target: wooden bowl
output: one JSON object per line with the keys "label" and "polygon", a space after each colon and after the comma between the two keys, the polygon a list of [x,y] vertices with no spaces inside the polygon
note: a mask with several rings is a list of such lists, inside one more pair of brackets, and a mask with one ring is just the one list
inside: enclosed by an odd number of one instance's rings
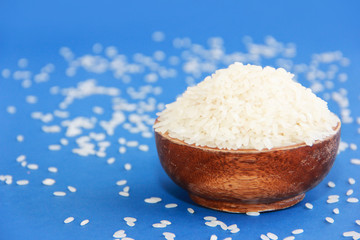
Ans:
{"label": "wooden bowl", "polygon": [[340,138],[341,122],[335,127],[336,133],[324,140],[315,142],[312,146],[301,144],[261,151],[253,150],[224,150],[191,145],[155,131],[156,146],[161,163],[165,171],[174,182],[189,192],[191,199],[201,205],[213,209],[229,212],[259,212],[283,209],[294,205],[304,198],[305,192],[313,188],[323,180],[330,170],[337,154]]}

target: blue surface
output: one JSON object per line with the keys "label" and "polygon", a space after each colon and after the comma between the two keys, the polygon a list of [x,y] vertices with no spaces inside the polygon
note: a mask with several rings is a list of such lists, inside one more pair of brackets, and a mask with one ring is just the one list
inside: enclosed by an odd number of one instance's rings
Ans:
{"label": "blue surface", "polygon": [[[350,187],[354,189],[354,197],[360,198],[360,166],[350,164],[350,158],[359,158],[359,150],[347,149],[339,154],[332,170],[322,183],[307,194],[304,201],[290,209],[262,214],[258,217],[218,212],[203,208],[192,203],[184,190],[176,186],[164,173],[159,163],[153,138],[143,138],[138,134],[131,134],[120,125],[113,136],[105,138],[113,144],[107,149],[105,158],[93,156],[81,157],[72,153],[76,138],[68,138],[70,143],[59,151],[48,151],[48,145],[57,144],[65,135],[64,127],[60,133],[43,133],[41,126],[60,124],[63,119],[57,118],[47,124],[31,118],[31,112],[52,112],[64,98],[60,95],[51,95],[48,90],[55,85],[61,88],[72,87],[88,78],[95,78],[99,86],[112,86],[121,89],[121,97],[137,103],[125,91],[130,86],[137,88],[145,84],[143,76],[151,71],[132,75],[132,82],[127,84],[113,77],[110,71],[99,74],[89,72],[79,67],[76,76],[70,77],[65,74],[68,64],[59,54],[59,49],[64,46],[69,47],[77,57],[92,53],[92,45],[100,42],[104,47],[115,46],[120,54],[127,56],[130,63],[135,52],[150,56],[157,50],[163,51],[167,56],[180,56],[182,51],[173,47],[172,40],[178,37],[188,37],[195,43],[206,46],[208,38],[216,36],[223,39],[226,52],[247,51],[243,42],[244,36],[250,36],[255,43],[263,43],[266,36],[270,35],[280,42],[296,44],[297,53],[292,62],[309,64],[314,53],[333,52],[339,50],[350,62],[349,67],[334,63],[339,69],[338,73],[346,73],[349,79],[345,82],[333,81],[335,87],[320,93],[331,93],[341,88],[347,89],[352,119],[360,116],[359,103],[360,55],[360,5],[358,1],[285,1],[123,1],[15,1],[0,1],[0,175],[12,175],[15,181],[10,185],[0,182],[0,239],[111,239],[115,231],[124,229],[129,237],[136,239],[164,239],[162,233],[166,231],[176,233],[176,239],[209,239],[213,233],[221,239],[228,237],[235,239],[260,239],[260,235],[271,231],[282,239],[298,228],[304,229],[304,233],[296,235],[296,239],[343,239],[342,233],[351,230],[360,232],[360,227],[354,223],[359,218],[360,203],[347,203],[345,193]],[[107,96],[92,96],[83,100],[77,100],[68,109],[71,119],[78,116],[96,116],[98,121],[111,119],[112,98]],[[20,69],[17,62],[21,58],[28,59],[29,65],[24,69],[36,74],[48,63],[54,64],[55,68],[48,81],[23,88],[19,79],[1,77],[2,69],[9,69],[12,74]],[[169,103],[186,89],[185,74],[181,64],[173,67],[177,70],[176,78],[162,79],[152,85],[163,87],[162,95],[149,95],[159,102]],[[229,225],[236,223],[242,231],[234,235],[218,227],[212,228],[205,226],[203,216],[214,216]],[[342,137],[343,142],[360,145],[357,122],[343,124]],[[121,136],[150,146],[148,153],[130,147],[124,155],[118,152],[119,145],[117,140]],[[21,154],[26,154],[28,162],[39,164],[39,170],[27,170],[14,160]],[[130,198],[122,197],[117,194],[123,189],[114,182],[126,178],[130,187]],[[164,219],[171,221],[171,225],[163,229],[155,229],[150,225]],[[162,31],[166,35],[163,42],[153,42],[151,36],[154,31]],[[276,66],[277,57],[263,58],[258,64]],[[327,195],[340,194],[340,202],[333,204],[326,204]],[[152,205],[145,203],[144,199],[152,196],[161,197],[163,202]],[[102,115],[94,115],[90,109],[95,105],[103,107],[106,112]],[[341,110],[335,101],[329,99],[329,108],[339,115]],[[138,219],[134,227],[127,226],[123,218],[130,216]],[[55,186],[42,186],[41,181],[45,178],[55,178]],[[27,95],[38,96],[38,103],[30,104],[25,101]],[[299,74],[298,80],[306,86],[311,86],[304,74]],[[52,191],[67,191],[66,197],[53,197]],[[29,185],[17,186],[15,180],[29,179]],[[83,132],[105,132],[97,123],[95,128]],[[163,208],[166,203],[177,203],[179,207],[171,209]],[[17,111],[14,115],[6,112],[8,106],[15,106]],[[59,173],[50,173],[46,170],[50,166],[57,166]],[[66,190],[67,185],[75,186],[78,191],[74,194]],[[75,221],[66,225],[62,222],[69,216],[75,217]],[[123,163],[132,163],[132,171],[124,171]],[[117,161],[112,165],[108,165],[105,160],[114,156]],[[314,204],[314,210],[304,208],[305,201]],[[19,133],[25,136],[24,142],[17,142],[16,137]],[[325,217],[334,217],[334,224],[325,223]],[[88,225],[82,227],[78,224],[85,219],[91,220]],[[353,187],[348,182],[349,176],[358,181]],[[328,180],[337,183],[335,188],[327,187]],[[336,207],[340,209],[340,215],[333,215],[332,210]],[[191,206],[196,212],[192,215],[185,210]],[[195,80],[199,81],[209,73],[204,73]],[[148,113],[155,118],[156,110]],[[217,63],[216,67],[223,67],[224,63]]]}

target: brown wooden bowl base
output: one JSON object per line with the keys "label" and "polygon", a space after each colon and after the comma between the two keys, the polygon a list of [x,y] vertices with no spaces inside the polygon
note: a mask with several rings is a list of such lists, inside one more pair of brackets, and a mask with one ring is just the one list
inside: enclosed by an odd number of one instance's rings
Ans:
{"label": "brown wooden bowl base", "polygon": [[203,198],[193,194],[189,194],[191,199],[196,203],[200,205],[208,208],[222,211],[227,212],[236,213],[257,212],[261,212],[278,210],[288,208],[302,201],[305,196],[305,192],[301,194],[291,198],[275,202],[269,203],[258,203],[258,204],[231,202],[215,200]]}

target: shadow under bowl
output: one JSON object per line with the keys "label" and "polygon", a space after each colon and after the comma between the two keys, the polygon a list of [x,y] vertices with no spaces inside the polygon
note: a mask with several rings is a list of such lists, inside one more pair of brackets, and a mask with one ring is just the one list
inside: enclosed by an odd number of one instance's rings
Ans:
{"label": "shadow under bowl", "polygon": [[329,172],[335,160],[340,140],[341,122],[335,127],[335,133],[323,140],[317,141],[311,146],[300,144],[260,151],[251,149],[229,150],[195,146],[155,131],[155,139],[159,158],[163,168],[173,181],[188,192],[192,200],[202,206],[222,211],[239,213],[272,211],[290,207],[304,199],[305,193],[319,184]]}

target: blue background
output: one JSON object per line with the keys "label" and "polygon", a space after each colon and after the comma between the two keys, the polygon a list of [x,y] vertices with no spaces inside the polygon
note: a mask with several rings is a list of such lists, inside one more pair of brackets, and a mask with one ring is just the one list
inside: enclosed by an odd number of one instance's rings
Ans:
{"label": "blue background", "polygon": [[[119,155],[116,148],[107,151],[118,159],[114,165],[108,166],[103,159],[94,157],[82,158],[71,153],[72,142],[60,152],[47,151],[47,146],[58,141],[63,134],[51,135],[43,133],[40,129],[43,124],[30,118],[31,111],[51,111],[61,100],[59,96],[51,96],[48,89],[52,86],[74,86],[78,82],[95,76],[102,85],[115,86],[119,83],[109,75],[97,75],[80,71],[73,79],[65,76],[66,63],[58,53],[61,46],[69,46],[78,56],[90,52],[93,44],[99,42],[105,46],[114,45],[124,55],[131,55],[138,52],[150,55],[159,48],[166,53],[177,54],[173,49],[171,39],[178,37],[190,37],[194,43],[206,44],[208,37],[217,36],[223,37],[227,51],[243,50],[242,38],[249,35],[257,42],[261,42],[268,34],[283,42],[294,42],[297,46],[296,61],[309,62],[312,53],[340,50],[352,63],[346,70],[349,79],[341,86],[347,89],[353,118],[359,117],[360,41],[360,3],[356,1],[169,1],[122,1],[22,1],[0,1],[0,70],[6,68],[15,69],[19,58],[29,59],[29,68],[35,71],[51,61],[56,67],[50,81],[25,90],[13,79],[0,79],[0,174],[10,174],[16,179],[30,179],[30,184],[26,186],[6,185],[0,182],[0,239],[112,239],[112,233],[123,228],[129,236],[135,239],[163,239],[162,232],[167,231],[175,233],[178,239],[209,239],[212,233],[222,239],[229,236],[235,239],[260,239],[259,235],[274,231],[281,239],[290,235],[292,230],[302,228],[306,231],[295,239],[342,239],[342,233],[351,230],[360,231],[360,227],[353,222],[360,217],[360,205],[346,203],[345,191],[352,187],[355,197],[360,197],[359,177],[360,167],[350,164],[349,159],[358,157],[358,151],[347,150],[339,155],[333,168],[325,181],[309,192],[303,202],[287,210],[262,214],[258,217],[217,212],[194,205],[183,190],[176,186],[164,173],[158,161],[153,139],[142,140],[151,147],[149,152],[130,150],[124,155]],[[159,81],[166,91],[159,98],[165,102],[170,102],[186,88],[181,73],[173,82]],[[208,215],[215,216],[229,225],[236,222],[241,230],[238,234],[231,234],[220,229],[205,226],[202,218]],[[71,111],[81,114],[95,104],[110,109],[110,100],[102,97],[96,97],[73,105]],[[342,140],[360,145],[357,122],[343,125]],[[29,161],[39,164],[40,169],[29,173],[14,160],[20,154],[26,154]],[[52,197],[52,192],[68,185],[77,186],[78,192],[62,198]],[[116,194],[122,189],[114,184],[118,179],[127,179],[131,188],[129,198],[122,198]],[[155,31],[163,31],[167,37],[161,44],[151,41],[151,34]],[[155,229],[150,225],[163,219],[170,220],[173,224],[164,229]],[[151,196],[160,196],[164,201],[154,205],[147,205],[142,199]],[[127,216],[135,217],[139,220],[134,228],[128,227],[122,219]],[[56,178],[56,186],[48,187],[41,186],[41,181],[46,177]],[[336,204],[325,204],[329,194],[339,194],[341,201]],[[123,131],[107,139],[114,142],[122,135],[130,140],[137,138]],[[32,105],[26,104],[25,99],[27,95],[39,96],[39,103]],[[9,115],[6,111],[8,105],[17,106],[17,114]],[[59,173],[51,174],[47,172],[47,166],[58,166]],[[122,165],[130,161],[134,169],[126,173]],[[174,209],[165,209],[164,204],[174,202],[180,205]],[[70,224],[62,224],[67,216],[75,216],[75,221]],[[87,217],[91,222],[85,227],[79,227],[79,222]],[[314,203],[314,209],[310,211],[304,208],[304,202]],[[24,143],[18,143],[15,139],[19,133],[25,136]],[[335,224],[328,224],[323,219],[328,216],[335,218]],[[350,176],[359,182],[351,187],[347,181]],[[332,189],[325,184],[330,180],[336,182],[336,188]],[[329,102],[330,109],[339,114],[336,104]],[[195,208],[195,215],[187,214],[186,207]],[[340,215],[331,214],[334,207],[340,208]],[[138,81],[133,86],[141,86]]]}

